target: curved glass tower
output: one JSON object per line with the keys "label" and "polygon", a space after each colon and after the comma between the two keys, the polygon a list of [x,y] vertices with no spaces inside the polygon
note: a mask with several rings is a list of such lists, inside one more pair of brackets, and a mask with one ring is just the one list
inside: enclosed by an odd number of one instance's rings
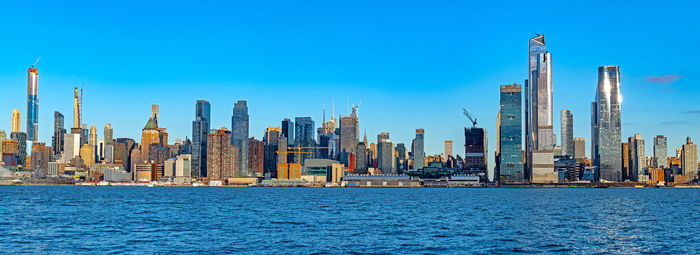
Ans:
{"label": "curved glass tower", "polygon": [[621,181],[621,152],[620,148],[621,140],[621,103],[622,99],[620,91],[620,70],[619,66],[603,66],[598,68],[598,83],[596,95],[596,100],[593,104],[592,127],[594,163],[598,168],[599,178],[602,181],[611,181],[616,182]]}
{"label": "curved glass tower", "polygon": [[27,134],[28,140],[34,141],[38,141],[38,69],[32,65],[28,70],[28,78],[27,101]]}

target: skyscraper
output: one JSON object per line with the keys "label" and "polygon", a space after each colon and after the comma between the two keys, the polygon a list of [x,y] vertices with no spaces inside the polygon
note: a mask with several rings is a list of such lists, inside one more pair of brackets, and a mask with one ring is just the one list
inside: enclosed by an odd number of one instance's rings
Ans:
{"label": "skyscraper", "polygon": [[530,178],[533,183],[546,183],[555,182],[559,179],[554,171],[553,152],[555,141],[553,130],[553,96],[551,53],[547,52],[544,35],[538,35],[529,40],[529,60],[528,79],[525,85],[526,97],[526,106],[525,113],[527,161]]}
{"label": "skyscraper", "polygon": [[630,159],[629,168],[629,175],[631,181],[640,181],[640,176],[644,175],[644,172],[646,168],[646,159],[644,145],[644,140],[642,139],[640,134],[636,134],[633,136],[628,138],[629,150],[629,161]]}
{"label": "skyscraper", "polygon": [[16,164],[19,165],[26,166],[27,146],[27,134],[23,132],[12,132],[11,135],[11,139],[17,142],[18,148]]}
{"label": "skyscraper", "polygon": [[192,123],[191,168],[191,177],[197,178],[206,177],[207,171],[206,172],[207,160],[207,142],[210,125],[210,103],[205,100],[196,100],[195,118]]}
{"label": "skyscraper", "polygon": [[509,182],[525,182],[526,178],[524,172],[522,156],[522,121],[521,86],[517,84],[510,84],[500,86],[500,111],[499,146],[500,152],[499,161],[499,176],[494,175],[494,181]]}
{"label": "skyscraper", "polygon": [[255,175],[248,171],[249,133],[249,118],[247,104],[246,100],[239,100],[234,104],[232,120],[231,143],[238,148],[238,156],[237,154],[238,164],[237,168],[239,172],[236,176],[243,177],[250,177]]}
{"label": "skyscraper", "polygon": [[631,177],[630,164],[631,160],[630,159],[630,152],[631,154],[630,148],[630,144],[627,142],[622,142],[621,145],[621,179],[619,180],[623,181],[627,180],[631,180],[630,175]]}
{"label": "skyscraper", "polygon": [[574,156],[573,125],[573,116],[568,109],[566,109],[561,111],[561,141],[562,155],[570,156]]}
{"label": "skyscraper", "polygon": [[599,178],[603,181],[611,181],[616,182],[621,180],[621,152],[620,148],[621,138],[621,103],[622,99],[620,91],[620,71],[618,66],[603,66],[598,68],[598,84],[596,94],[596,101],[592,103],[592,153],[594,161],[594,165],[598,167]]}
{"label": "skyscraper", "polygon": [[264,145],[263,141],[259,141],[253,137],[249,139],[248,166],[250,173],[250,175],[256,177],[260,177],[264,176]]}
{"label": "skyscraper", "polygon": [[357,111],[355,107],[352,107],[352,113],[348,116],[340,116],[340,147],[339,151],[341,156],[340,162],[349,166],[347,157],[351,153],[355,153],[356,145],[359,141],[359,120],[357,115]]}
{"label": "skyscraper", "polygon": [[364,142],[359,142],[356,146],[355,152],[356,152],[355,160],[354,169],[353,168],[355,174],[366,174],[368,169],[367,168],[367,148]]}
{"label": "skyscraper", "polygon": [[28,140],[33,141],[38,141],[38,69],[32,65],[28,70],[28,76],[27,99],[27,132]]}
{"label": "skyscraper", "polygon": [[14,108],[12,112],[11,125],[11,133],[17,132],[21,132],[21,115],[19,110],[15,109]]}
{"label": "skyscraper", "polygon": [[283,119],[283,120],[281,124],[281,136],[283,136],[288,139],[286,144],[289,146],[293,146],[295,143],[295,133],[294,129],[295,125],[293,121],[292,121],[288,118]]}
{"label": "skyscraper", "polygon": [[[487,157],[488,153],[487,146],[487,134],[485,129],[477,127],[472,127],[470,128],[465,128],[465,154],[464,161],[465,163],[463,173],[468,174],[473,174],[482,176],[485,179],[487,179]],[[503,153],[503,148],[501,148],[501,152]]]}
{"label": "skyscraper", "polygon": [[157,104],[152,104],[151,107],[151,120],[152,118],[156,126],[159,126],[159,105]]}
{"label": "skyscraper", "polygon": [[695,180],[698,176],[698,151],[697,146],[691,141],[690,137],[687,137],[686,144],[682,145],[681,158],[681,169],[686,181],[691,181]]}
{"label": "skyscraper", "polygon": [[583,137],[575,137],[574,140],[574,158],[578,161],[582,161],[584,160],[586,156],[585,145],[585,138]]}
{"label": "skyscraper", "polygon": [[425,162],[424,139],[424,129],[420,128],[421,129],[416,129],[414,142],[413,147],[414,165],[414,169],[418,170],[421,169],[425,166]]}
{"label": "skyscraper", "polygon": [[114,162],[114,148],[113,129],[111,128],[111,124],[107,123],[104,127],[104,132],[103,136],[104,140],[104,153],[103,157],[104,157],[106,163],[110,163],[110,164]]}
{"label": "skyscraper", "polygon": [[52,140],[52,146],[54,155],[58,155],[63,152],[64,138],[66,133],[66,129],[64,127],[64,116],[60,112],[56,111],[54,113],[54,130]]}
{"label": "skyscraper", "polygon": [[377,166],[383,174],[396,174],[394,155],[394,147],[393,142],[390,141],[388,132],[383,132],[378,135],[377,156]]}
{"label": "skyscraper", "polygon": [[[314,130],[314,122],[311,117],[295,117],[295,135],[296,145],[302,147],[315,147]],[[304,164],[305,159],[311,158],[310,154],[298,154],[298,159],[297,163]]]}
{"label": "skyscraper", "polygon": [[277,170],[277,150],[279,145],[281,132],[281,127],[267,127],[265,131],[265,135],[263,138],[263,142],[265,147],[264,164],[264,174],[270,174],[271,177],[276,176]]}
{"label": "skyscraper", "polygon": [[445,146],[444,157],[446,159],[452,156],[453,154],[453,141],[451,140],[446,140],[444,143]]}
{"label": "skyscraper", "polygon": [[668,161],[667,142],[667,138],[662,135],[658,135],[654,138],[654,142],[653,153],[654,157],[653,161],[654,163],[653,167],[659,169],[664,169],[668,167]]}

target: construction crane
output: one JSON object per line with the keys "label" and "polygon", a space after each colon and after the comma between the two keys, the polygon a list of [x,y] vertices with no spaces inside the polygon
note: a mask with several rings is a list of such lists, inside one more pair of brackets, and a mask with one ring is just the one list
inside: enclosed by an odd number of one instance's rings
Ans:
{"label": "construction crane", "polygon": [[281,157],[278,159],[277,170],[277,179],[296,179],[300,178],[301,174],[301,163],[287,163],[287,155],[291,153],[292,154],[312,154],[315,152],[305,151],[300,150],[307,149],[329,149],[332,147],[305,147],[297,146],[295,147],[287,147],[287,151],[279,151],[275,152]]}
{"label": "construction crane", "polygon": [[468,112],[467,110],[463,108],[463,113],[472,123],[474,128],[475,126],[476,128],[477,123],[477,119],[472,117]]}

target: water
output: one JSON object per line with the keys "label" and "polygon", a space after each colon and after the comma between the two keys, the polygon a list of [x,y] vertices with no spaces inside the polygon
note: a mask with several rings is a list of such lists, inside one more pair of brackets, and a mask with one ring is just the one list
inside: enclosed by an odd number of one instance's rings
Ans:
{"label": "water", "polygon": [[421,188],[399,189],[363,188],[260,188],[36,187],[0,187],[0,252],[17,253],[243,253],[279,254],[338,253],[462,253],[483,254],[506,253],[700,253],[700,189],[545,189]]}

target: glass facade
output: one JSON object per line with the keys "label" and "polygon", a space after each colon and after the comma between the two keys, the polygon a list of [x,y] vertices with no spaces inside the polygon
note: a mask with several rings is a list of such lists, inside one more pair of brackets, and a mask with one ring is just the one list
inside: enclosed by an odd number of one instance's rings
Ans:
{"label": "glass facade", "polygon": [[661,135],[657,135],[654,139],[653,156],[654,154],[654,167],[657,168],[664,169],[668,167],[667,137]]}
{"label": "glass facade", "polygon": [[561,144],[562,154],[569,156],[574,156],[573,125],[573,116],[568,109],[566,109],[561,111]]}
{"label": "glass facade", "polygon": [[553,152],[555,141],[553,130],[553,112],[552,107],[553,97],[551,61],[551,54],[546,51],[546,47],[544,35],[539,35],[530,39],[528,44],[529,58],[528,79],[526,83],[526,105],[525,109],[526,113],[526,141],[528,172],[531,181],[538,183],[556,182],[558,177],[554,171]]}
{"label": "glass facade", "polygon": [[192,124],[192,129],[191,160],[191,177],[206,177],[207,155],[207,139],[210,127],[209,128],[210,114],[210,102],[203,100],[197,100],[196,105],[195,119]]}
{"label": "glass facade", "polygon": [[244,100],[239,100],[234,104],[232,120],[231,143],[238,148],[238,167],[239,173],[235,176],[240,177],[250,177],[255,175],[248,171],[248,162],[249,140],[249,117],[247,109],[247,102]]}
{"label": "glass facade", "polygon": [[521,86],[516,84],[509,85],[502,85],[500,91],[500,120],[499,137],[500,159],[499,157],[500,176],[494,176],[494,180],[499,180],[503,182],[525,182],[524,168],[522,161],[522,119]]}
{"label": "glass facade", "polygon": [[621,181],[621,151],[620,147],[621,141],[621,103],[622,99],[620,91],[620,70],[618,66],[603,66],[598,68],[598,83],[596,95],[596,100],[593,104],[592,124],[593,150],[594,165],[598,167],[599,180],[607,181]]}
{"label": "glass facade", "polygon": [[[295,139],[297,143],[296,145],[302,147],[315,147],[315,140],[314,136],[315,132],[314,122],[311,117],[295,117]],[[305,159],[311,158],[311,154],[298,154],[298,163],[304,164]],[[313,152],[313,150],[301,150],[306,151]]]}
{"label": "glass facade", "polygon": [[38,141],[38,69],[33,66],[28,70],[28,79],[27,102],[27,128],[26,126],[27,139],[31,141]]}

